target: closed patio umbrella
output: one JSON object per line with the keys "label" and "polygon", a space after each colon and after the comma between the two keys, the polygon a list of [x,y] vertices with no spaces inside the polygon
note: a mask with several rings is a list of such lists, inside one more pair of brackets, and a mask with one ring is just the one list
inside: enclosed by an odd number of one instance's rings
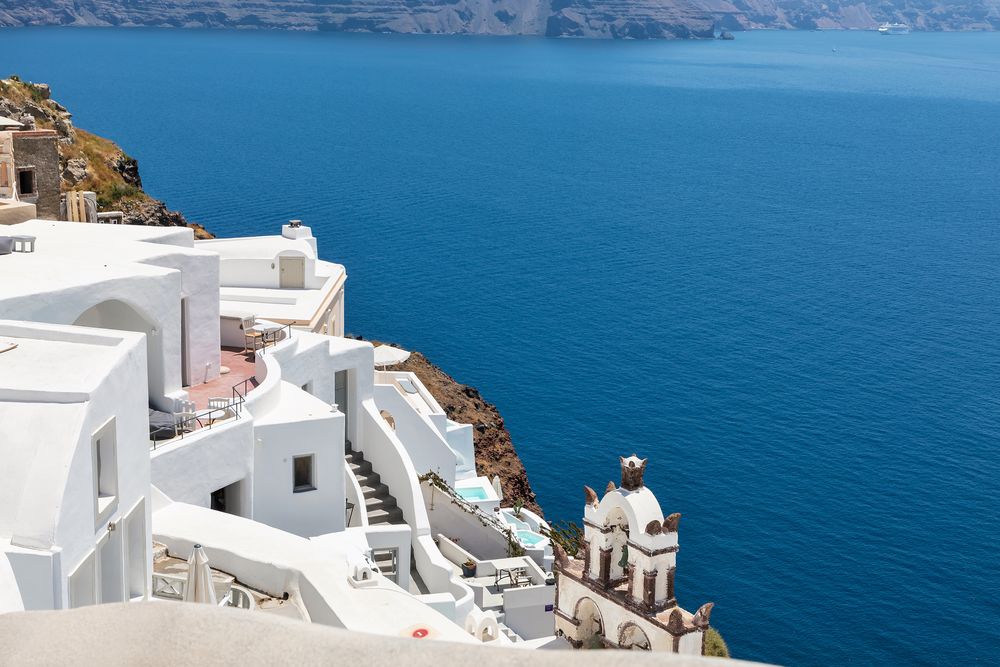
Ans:
{"label": "closed patio umbrella", "polygon": [[494,475],[491,481],[491,484],[497,496],[501,500],[503,500],[503,496],[502,487],[501,481],[498,475]]}
{"label": "closed patio umbrella", "polygon": [[410,357],[410,352],[399,348],[386,345],[380,345],[374,348],[374,367],[381,367],[394,365],[405,362]]}
{"label": "closed patio umbrella", "polygon": [[190,558],[188,562],[188,572],[187,583],[183,599],[187,602],[217,604],[216,596],[212,579],[211,571],[208,564],[208,558],[201,544],[195,544]]}

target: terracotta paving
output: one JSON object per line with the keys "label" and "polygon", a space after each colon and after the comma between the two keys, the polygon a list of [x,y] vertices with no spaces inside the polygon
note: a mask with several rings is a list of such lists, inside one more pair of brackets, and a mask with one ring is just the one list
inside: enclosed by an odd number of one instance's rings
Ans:
{"label": "terracotta paving", "polygon": [[190,400],[195,401],[197,411],[207,410],[209,398],[224,398],[231,399],[233,385],[242,384],[244,380],[251,379],[247,387],[248,391],[257,386],[255,375],[255,364],[253,354],[248,354],[241,348],[221,348],[221,365],[230,369],[229,373],[221,375],[217,378],[209,382],[185,388],[188,392]]}

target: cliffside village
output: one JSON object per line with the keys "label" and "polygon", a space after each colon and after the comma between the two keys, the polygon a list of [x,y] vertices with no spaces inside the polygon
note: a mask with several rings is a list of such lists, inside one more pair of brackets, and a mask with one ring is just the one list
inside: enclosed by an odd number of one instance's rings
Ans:
{"label": "cliffside village", "polygon": [[643,476],[648,462],[635,456],[621,457],[621,479],[600,495],[585,487],[582,537],[574,558],[550,538],[551,527],[540,515],[504,498],[499,480],[477,473],[472,425],[452,421],[416,375],[399,369],[408,352],[344,337],[346,267],[322,259],[312,229],[296,219],[275,227],[275,235],[195,241],[191,228],[125,225],[119,212],[100,210],[94,192],[60,191],[60,160],[55,130],[26,128],[20,119],[0,118],[0,615],[127,602],[164,605],[201,604],[380,635],[529,649],[620,648],[702,655],[713,604],[691,613],[677,605],[675,589],[680,514],[665,515]]}

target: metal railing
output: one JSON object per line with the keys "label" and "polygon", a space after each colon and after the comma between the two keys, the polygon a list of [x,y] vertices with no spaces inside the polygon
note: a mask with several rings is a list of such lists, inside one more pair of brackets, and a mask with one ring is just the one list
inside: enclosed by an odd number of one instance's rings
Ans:
{"label": "metal railing", "polygon": [[[279,328],[264,332],[261,338],[262,346],[259,351],[265,355],[267,347],[276,345],[281,341],[290,339],[292,335],[292,324],[284,324]],[[284,332],[284,336],[279,339],[279,334]]]}
{"label": "metal railing", "polygon": [[[176,421],[174,427],[174,437],[160,441],[152,440],[151,450],[155,450],[160,444],[167,444],[184,438],[186,434],[203,429],[211,429],[216,422],[227,422],[230,417],[225,413],[232,410],[232,418],[239,419],[242,415],[247,393],[254,387],[255,378],[251,377],[233,385],[231,389],[231,398],[225,407],[211,407]],[[219,412],[223,413],[222,417],[217,416]]]}
{"label": "metal railing", "polygon": [[239,417],[242,413],[243,407],[246,400],[246,396],[250,390],[256,386],[252,383],[256,381],[256,377],[251,377],[246,379],[239,383],[233,385],[231,389],[232,395],[232,399],[230,405]]}

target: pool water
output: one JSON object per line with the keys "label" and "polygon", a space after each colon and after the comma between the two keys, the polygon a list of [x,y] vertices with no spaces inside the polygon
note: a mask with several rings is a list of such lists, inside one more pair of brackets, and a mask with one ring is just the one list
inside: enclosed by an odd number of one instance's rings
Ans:
{"label": "pool water", "polygon": [[488,498],[486,490],[481,487],[465,487],[456,489],[457,493],[464,499],[469,500],[487,500]]}
{"label": "pool water", "polygon": [[519,539],[523,545],[530,547],[534,547],[547,538],[541,535],[528,530],[518,530],[517,532]]}

